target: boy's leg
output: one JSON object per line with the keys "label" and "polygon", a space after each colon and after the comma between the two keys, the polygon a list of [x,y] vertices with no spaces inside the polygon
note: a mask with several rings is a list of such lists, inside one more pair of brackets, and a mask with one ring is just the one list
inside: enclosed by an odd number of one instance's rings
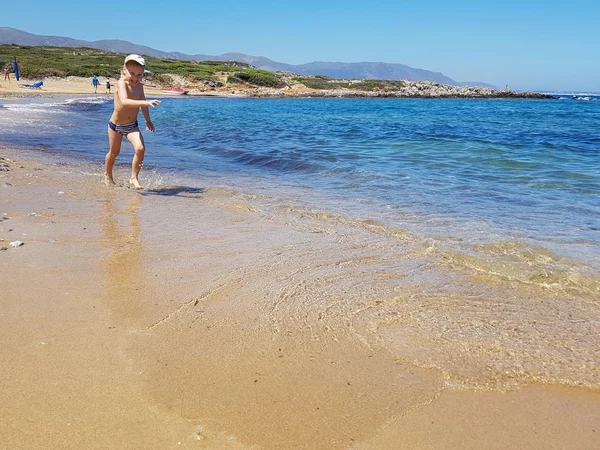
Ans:
{"label": "boy's leg", "polygon": [[145,153],[145,146],[143,137],[140,131],[133,131],[135,132],[128,133],[126,137],[132,145],[134,149],[134,156],[132,162],[132,172],[130,182],[136,189],[143,189],[138,179],[139,173],[143,164],[144,157]]}
{"label": "boy's leg", "polygon": [[122,135],[109,128],[108,127],[109,150],[105,158],[105,182],[108,184],[114,184],[113,175],[113,167],[116,159],[120,152],[122,140]]}

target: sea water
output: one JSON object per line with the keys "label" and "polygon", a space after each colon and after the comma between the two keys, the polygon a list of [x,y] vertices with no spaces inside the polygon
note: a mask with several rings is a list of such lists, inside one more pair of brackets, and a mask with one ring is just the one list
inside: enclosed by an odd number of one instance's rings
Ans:
{"label": "sea water", "polygon": [[[165,173],[174,172],[185,174],[202,186],[205,182],[229,184],[249,190],[282,189],[297,185],[303,196],[326,208],[342,211],[420,232],[452,236],[485,242],[491,234],[524,241],[581,261],[600,271],[600,102],[566,101],[447,99],[284,99],[164,98],[158,108],[150,109],[158,132],[144,134],[148,150],[144,165]],[[20,102],[5,102],[0,109],[0,144],[26,146],[83,156],[101,162],[107,149],[106,125],[112,109],[112,99],[103,97],[65,99],[36,99]],[[131,150],[125,141],[122,155]]]}
{"label": "sea water", "polygon": [[[598,337],[600,324],[600,100],[563,97],[554,100],[412,99],[257,99],[192,97],[163,99],[151,112],[157,133],[143,132],[147,147],[142,180],[150,190],[176,184],[191,188],[222,187],[266,199],[262,209],[277,203],[272,214],[293,212],[331,223],[355,224],[388,240],[377,244],[382,259],[386,252],[401,254],[399,241],[411,243],[415,255],[436,255],[438,267],[463,279],[429,276],[420,303],[409,304],[406,299],[382,302],[375,318],[363,313],[363,325],[413,363],[442,370],[450,382],[466,386],[495,386],[534,380],[600,388]],[[31,148],[85,158],[101,172],[107,148],[106,128],[112,109],[112,98],[102,96],[68,98],[56,97],[3,101],[0,106],[0,145]],[[130,164],[131,148],[125,141],[119,161]],[[393,328],[400,323],[402,331]]]}

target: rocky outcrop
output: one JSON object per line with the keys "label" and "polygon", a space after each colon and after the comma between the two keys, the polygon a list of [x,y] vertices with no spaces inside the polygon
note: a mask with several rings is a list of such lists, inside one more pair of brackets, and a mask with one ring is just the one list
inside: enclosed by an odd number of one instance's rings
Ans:
{"label": "rocky outcrop", "polygon": [[303,89],[297,86],[288,87],[280,89],[264,88],[254,88],[238,89],[236,93],[252,97],[312,97],[335,98],[516,98],[549,99],[555,98],[545,94],[530,92],[517,92],[506,89],[500,90],[476,86],[462,86],[446,85],[433,82],[416,82],[405,80],[403,87],[393,90],[379,90],[367,91],[348,88],[338,89]]}

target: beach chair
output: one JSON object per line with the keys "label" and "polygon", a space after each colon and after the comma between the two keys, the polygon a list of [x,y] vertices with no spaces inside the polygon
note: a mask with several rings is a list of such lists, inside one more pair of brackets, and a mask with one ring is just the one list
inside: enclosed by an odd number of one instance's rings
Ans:
{"label": "beach chair", "polygon": [[39,87],[40,89],[43,84],[43,81],[40,81],[32,84],[31,83],[27,84],[20,84],[21,87],[32,88],[38,89]]}

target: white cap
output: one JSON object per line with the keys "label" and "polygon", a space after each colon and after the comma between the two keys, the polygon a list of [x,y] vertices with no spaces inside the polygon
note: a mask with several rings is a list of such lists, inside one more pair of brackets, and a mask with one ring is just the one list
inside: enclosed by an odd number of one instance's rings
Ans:
{"label": "white cap", "polygon": [[145,61],[143,57],[137,54],[129,54],[125,59],[125,64],[130,61],[132,61],[136,62],[142,66],[146,66]]}

